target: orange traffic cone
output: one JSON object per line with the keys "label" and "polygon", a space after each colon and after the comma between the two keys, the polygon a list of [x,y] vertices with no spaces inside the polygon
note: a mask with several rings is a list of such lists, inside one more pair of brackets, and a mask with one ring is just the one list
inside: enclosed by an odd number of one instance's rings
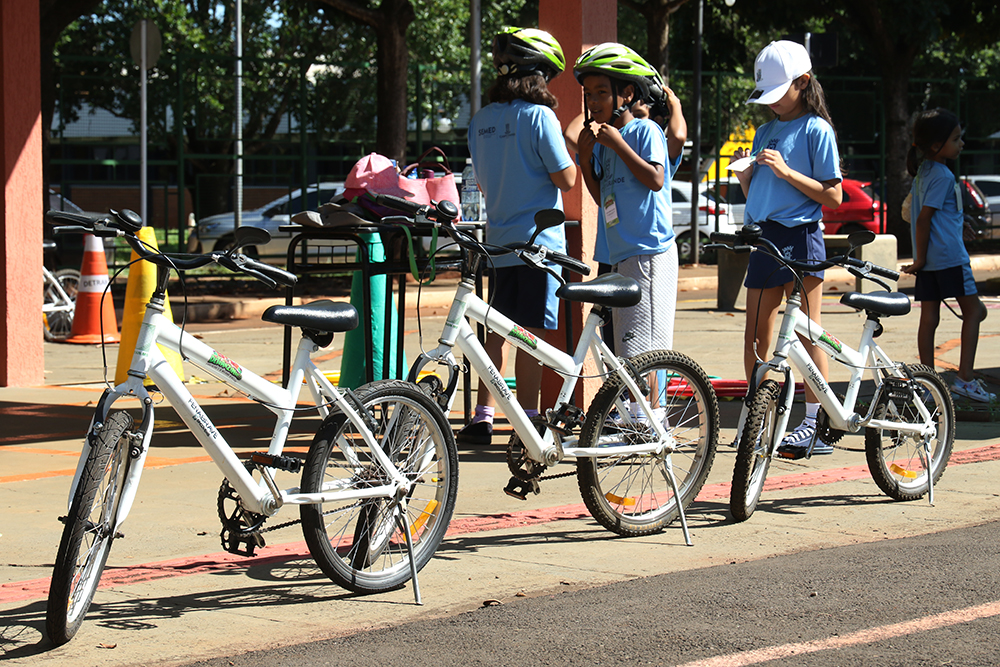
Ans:
{"label": "orange traffic cone", "polygon": [[109,282],[106,260],[102,240],[88,233],[85,237],[85,246],[71,335],[65,342],[82,344],[117,343],[120,339],[113,302],[110,291],[104,296],[102,305],[102,296]]}
{"label": "orange traffic cone", "polygon": [[[157,267],[148,261],[140,261],[134,249],[132,252],[124,305],[121,338],[115,376],[115,383],[120,384],[126,381],[129,367],[134,353],[139,331],[145,315],[147,304],[156,287]],[[183,380],[185,376],[180,354],[161,345],[160,350],[179,378]],[[158,250],[155,232],[152,227],[142,227],[135,235],[143,242],[147,249]],[[173,322],[169,299],[167,299],[163,313],[166,318]],[[146,385],[151,384],[151,380],[147,378]]]}

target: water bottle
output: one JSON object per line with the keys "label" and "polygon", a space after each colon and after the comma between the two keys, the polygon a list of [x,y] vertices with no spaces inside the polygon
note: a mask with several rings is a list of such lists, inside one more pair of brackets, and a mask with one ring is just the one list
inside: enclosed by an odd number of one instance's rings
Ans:
{"label": "water bottle", "polygon": [[462,208],[462,219],[466,221],[478,221],[482,218],[481,196],[476,179],[471,158],[466,160],[466,166],[462,174],[461,192],[460,196]]}

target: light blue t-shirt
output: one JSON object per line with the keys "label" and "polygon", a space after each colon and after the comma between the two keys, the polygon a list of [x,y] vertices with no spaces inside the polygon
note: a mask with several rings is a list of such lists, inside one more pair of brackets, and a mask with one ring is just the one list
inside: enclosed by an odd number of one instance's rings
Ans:
{"label": "light blue t-shirt", "polygon": [[[833,127],[819,116],[810,113],[790,121],[781,121],[776,118],[760,127],[755,134],[752,151],[754,155],[765,149],[776,149],[790,168],[817,181],[841,180],[840,159]],[[822,220],[822,205],[808,197],[786,181],[776,176],[770,167],[754,163],[752,178],[748,192],[745,213],[747,222],[777,221],[787,227],[794,227]]]}
{"label": "light blue t-shirt", "polygon": [[[559,172],[573,165],[555,113],[548,107],[518,99],[508,103],[493,103],[481,109],[470,122],[468,137],[470,153],[479,185],[485,197],[488,218],[486,239],[490,244],[503,245],[528,241],[535,229],[534,216],[540,209],[563,209],[561,192],[551,180],[550,174]],[[553,250],[565,253],[566,246],[564,226],[560,225],[546,230],[539,235],[538,242]],[[494,258],[495,266],[517,266],[522,264],[513,254]]]}
{"label": "light blue t-shirt", "polygon": [[[666,140],[662,128],[649,119],[633,119],[620,130],[621,136],[636,154],[649,163],[664,166],[664,185],[659,191],[654,192],[640,182],[615,152],[599,144],[595,146],[592,163],[600,182],[601,200],[599,204],[598,228],[594,259],[607,264],[616,264],[630,257],[646,254],[658,254],[669,249],[673,236],[670,195],[672,177],[680,163],[681,156],[671,162],[668,157]],[[605,214],[605,202],[613,196],[618,222],[608,226]]]}
{"label": "light blue t-shirt", "polygon": [[930,226],[930,233],[924,270],[935,271],[970,264],[970,259],[964,244],[963,235],[964,218],[960,186],[951,170],[944,164],[931,160],[926,160],[921,163],[911,187],[911,241],[916,248],[916,219],[924,205],[935,209]]}

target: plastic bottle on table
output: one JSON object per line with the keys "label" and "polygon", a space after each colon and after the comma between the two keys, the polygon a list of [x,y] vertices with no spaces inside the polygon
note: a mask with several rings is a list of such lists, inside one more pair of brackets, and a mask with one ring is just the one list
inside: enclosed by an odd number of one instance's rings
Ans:
{"label": "plastic bottle on table", "polygon": [[460,196],[462,208],[462,219],[466,221],[477,221],[482,219],[482,200],[472,164],[471,158],[469,158],[463,171]]}

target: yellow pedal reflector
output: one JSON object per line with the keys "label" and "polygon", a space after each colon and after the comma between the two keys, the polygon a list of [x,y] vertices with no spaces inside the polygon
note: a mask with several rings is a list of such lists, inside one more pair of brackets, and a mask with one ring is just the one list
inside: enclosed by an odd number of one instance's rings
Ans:
{"label": "yellow pedal reflector", "polygon": [[914,479],[918,477],[920,473],[902,468],[902,467],[894,463],[889,466],[891,471],[896,474],[909,479]]}
{"label": "yellow pedal reflector", "polygon": [[605,494],[606,499],[611,503],[629,507],[634,507],[637,503],[636,499],[631,497],[627,498],[619,497],[609,492]]}
{"label": "yellow pedal reflector", "polygon": [[410,529],[411,538],[415,538],[417,533],[433,515],[439,504],[436,500],[431,500],[423,510],[421,510],[421,515],[414,520],[411,524]]}

